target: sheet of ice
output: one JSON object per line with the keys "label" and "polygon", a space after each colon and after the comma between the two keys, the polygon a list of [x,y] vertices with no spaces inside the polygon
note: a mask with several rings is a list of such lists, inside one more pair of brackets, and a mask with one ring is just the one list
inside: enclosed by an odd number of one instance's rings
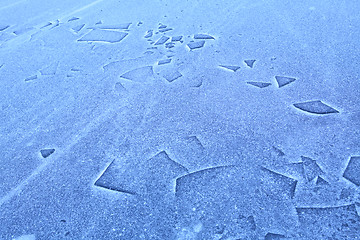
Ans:
{"label": "sheet of ice", "polygon": [[360,110],[359,49],[360,5],[355,1],[270,1],[255,0],[237,1],[167,1],[69,0],[57,1],[35,0],[1,0],[0,10],[0,239],[327,239],[356,239],[360,233],[359,147]]}

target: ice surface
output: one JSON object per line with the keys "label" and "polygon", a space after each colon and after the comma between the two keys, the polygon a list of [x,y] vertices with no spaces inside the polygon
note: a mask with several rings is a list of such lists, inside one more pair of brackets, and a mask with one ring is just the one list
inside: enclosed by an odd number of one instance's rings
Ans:
{"label": "ice surface", "polygon": [[309,239],[314,239],[314,237],[321,239],[325,239],[331,237],[338,239],[349,239],[356,238],[360,230],[360,218],[357,214],[355,204],[350,205],[335,207],[326,207],[322,208],[316,207],[300,208],[296,208],[299,217],[300,227],[302,231],[302,237]]}
{"label": "ice surface", "polygon": [[35,0],[1,0],[0,10],[0,239],[267,239],[357,239],[360,234],[359,129],[360,125],[359,88],[359,19],[360,5],[355,1],[269,1],[163,1],[69,0],[57,1]]}
{"label": "ice surface", "polygon": [[30,234],[26,235],[23,235],[16,238],[14,239],[17,240],[36,240],[36,238],[34,234]]}
{"label": "ice surface", "polygon": [[50,76],[51,75],[55,75],[58,68],[58,64],[56,61],[55,63],[51,63],[51,64],[41,69],[40,72],[42,75],[46,75]]}
{"label": "ice surface", "polygon": [[268,196],[269,195],[276,199],[277,198],[285,197],[288,198],[293,198],[294,196],[297,184],[297,180],[288,177],[266,168],[262,168],[261,172],[264,176],[264,191],[266,191]]}

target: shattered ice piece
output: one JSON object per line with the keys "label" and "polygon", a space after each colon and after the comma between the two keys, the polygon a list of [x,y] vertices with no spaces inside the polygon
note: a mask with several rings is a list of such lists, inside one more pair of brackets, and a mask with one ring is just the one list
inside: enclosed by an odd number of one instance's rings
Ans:
{"label": "shattered ice piece", "polygon": [[95,25],[103,24],[102,23],[101,19],[100,21],[96,22]]}
{"label": "shattered ice piece", "polygon": [[181,77],[182,77],[182,74],[178,71],[173,71],[175,72],[170,72],[166,74],[163,76],[168,82],[172,82]]}
{"label": "shattered ice piece", "polygon": [[214,41],[215,38],[209,35],[205,34],[195,34],[194,37],[194,39],[213,39]]}
{"label": "shattered ice piece", "polygon": [[245,63],[248,67],[253,68],[253,66],[256,60],[244,60]]}
{"label": "shattered ice piece", "polygon": [[158,29],[163,29],[167,28],[167,26],[160,23]]}
{"label": "shattered ice piece", "polygon": [[107,30],[128,30],[131,24],[132,23],[123,23],[123,24],[107,25],[102,25],[96,28]]}
{"label": "shattered ice piece", "polygon": [[31,76],[25,79],[25,81],[31,81],[37,79],[37,75],[32,75],[34,76]]}
{"label": "shattered ice piece", "polygon": [[176,36],[172,37],[171,41],[173,42],[177,41],[181,41],[181,40],[183,36]]}
{"label": "shattered ice piece", "polygon": [[171,42],[165,44],[165,48],[169,48],[169,49],[174,47],[175,45],[175,43]]}
{"label": "shattered ice piece", "polygon": [[71,29],[76,33],[78,33],[84,28],[85,24],[81,24],[77,26]]}
{"label": "shattered ice piece", "polygon": [[278,84],[279,89],[280,88],[293,82],[297,79],[294,78],[281,76],[275,76],[275,78]]}
{"label": "shattered ice piece", "polygon": [[81,18],[75,17],[73,17],[69,19],[68,22],[75,21],[75,20],[79,20]]}
{"label": "shattered ice piece", "polygon": [[96,42],[100,42],[115,43],[119,42],[125,38],[128,34],[128,33],[121,32],[115,31],[103,30],[95,29],[85,35],[80,39],[77,41]]}
{"label": "shattered ice piece", "polygon": [[162,33],[173,30],[172,28],[163,28],[165,29],[160,29],[159,32]]}
{"label": "shattered ice piece", "polygon": [[145,36],[143,37],[145,38],[149,38],[153,36],[153,30],[148,30]]}
{"label": "shattered ice piece", "polygon": [[259,88],[263,88],[267,87],[271,85],[271,83],[259,82],[248,82],[246,83],[254,86],[255,86]]}
{"label": "shattered ice piece", "polygon": [[235,72],[239,69],[241,68],[238,66],[224,65],[219,65],[220,67],[225,68],[229,70],[231,70]]}
{"label": "shattered ice piece", "polygon": [[144,82],[153,75],[153,67],[151,66],[144,66],[146,67],[142,67],[131,70],[127,72],[120,76],[122,78],[137,82]]}
{"label": "shattered ice piece", "polygon": [[11,26],[9,25],[0,25],[0,32],[5,30]]}
{"label": "shattered ice piece", "polygon": [[55,152],[55,149],[44,149],[40,150],[40,152],[43,158],[47,158],[48,157]]}
{"label": "shattered ice piece", "polygon": [[156,45],[161,45],[165,43],[167,40],[168,42],[169,37],[163,36],[159,39],[158,40],[155,44]]}
{"label": "shattered ice piece", "polygon": [[167,64],[171,62],[171,60],[169,57],[168,59],[160,60],[158,63],[158,65],[162,65]]}
{"label": "shattered ice piece", "polygon": [[323,103],[319,100],[314,100],[316,101],[311,101],[293,104],[294,106],[295,107],[301,110],[310,113],[317,114],[321,114],[340,113],[337,110]]}
{"label": "shattered ice piece", "polygon": [[354,156],[352,157],[351,157],[349,162],[343,174],[343,177],[354,184],[358,186],[360,186],[360,156]]}
{"label": "shattered ice piece", "polygon": [[191,42],[186,45],[188,46],[190,50],[201,48],[204,46],[205,42],[203,39],[202,41],[192,42]]}

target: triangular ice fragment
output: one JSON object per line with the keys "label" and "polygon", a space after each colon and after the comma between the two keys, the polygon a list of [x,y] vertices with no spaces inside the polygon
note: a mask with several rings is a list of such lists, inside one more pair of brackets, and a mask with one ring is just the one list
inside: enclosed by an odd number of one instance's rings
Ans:
{"label": "triangular ice fragment", "polygon": [[44,149],[40,150],[40,152],[43,158],[47,158],[48,157],[55,152],[55,149]]}
{"label": "triangular ice fragment", "polygon": [[314,100],[316,101],[311,101],[293,104],[294,106],[295,107],[301,110],[310,113],[317,114],[321,114],[340,113],[337,110],[323,103],[319,100]]}
{"label": "triangular ice fragment", "polygon": [[294,78],[281,76],[275,76],[275,78],[278,84],[279,88],[280,88],[293,82],[297,79]]}
{"label": "triangular ice fragment", "polygon": [[253,66],[256,60],[244,60],[245,63],[248,67],[253,68]]}

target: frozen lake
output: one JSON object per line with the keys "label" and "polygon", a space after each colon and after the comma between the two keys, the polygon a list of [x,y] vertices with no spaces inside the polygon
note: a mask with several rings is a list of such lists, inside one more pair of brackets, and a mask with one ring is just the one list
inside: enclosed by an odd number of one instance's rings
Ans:
{"label": "frozen lake", "polygon": [[77,239],[225,240],[256,239],[274,240],[279,239],[360,239],[360,14],[360,3],[356,1],[226,0],[222,1],[208,0],[153,0],[77,0],[0,0],[0,240]]}

